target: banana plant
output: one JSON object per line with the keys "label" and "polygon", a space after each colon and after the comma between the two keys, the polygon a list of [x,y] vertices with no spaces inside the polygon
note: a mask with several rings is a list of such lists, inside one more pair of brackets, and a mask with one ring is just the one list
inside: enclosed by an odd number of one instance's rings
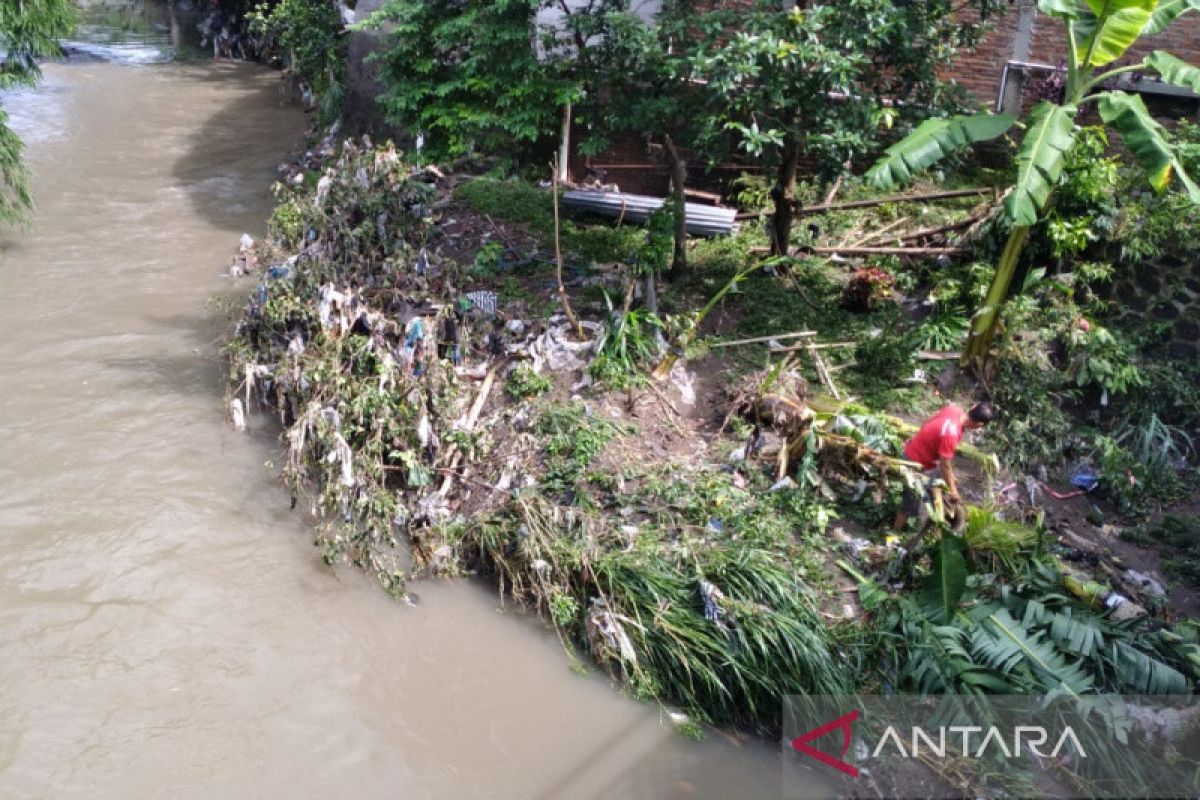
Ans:
{"label": "banana plant", "polygon": [[[1183,14],[1200,12],[1200,0],[1038,0],[1039,11],[1059,20],[1066,27],[1066,85],[1061,102],[1041,101],[1026,118],[1016,156],[1017,176],[1003,206],[1012,227],[984,303],[974,315],[963,356],[964,365],[986,361],[1001,307],[1008,296],[1015,271],[1030,230],[1048,208],[1068,157],[1077,140],[1077,117],[1083,108],[1094,106],[1103,122],[1118,133],[1156,192],[1163,192],[1176,179],[1192,201],[1200,205],[1200,187],[1186,174],[1174,150],[1169,132],[1153,119],[1140,96],[1105,88],[1120,74],[1134,71],[1155,73],[1165,81],[1200,93],[1200,69],[1166,52],[1156,51],[1137,64],[1110,68],[1143,36],[1159,34]],[[891,146],[867,173],[868,180],[879,189],[890,190],[909,181],[914,174],[975,143],[1003,136],[1017,123],[1001,113],[926,120],[906,138]]]}

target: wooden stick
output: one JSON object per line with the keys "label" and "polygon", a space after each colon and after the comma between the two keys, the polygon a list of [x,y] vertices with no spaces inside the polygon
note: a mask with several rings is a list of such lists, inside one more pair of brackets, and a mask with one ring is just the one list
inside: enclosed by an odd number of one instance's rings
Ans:
{"label": "wooden stick", "polygon": [[[493,385],[495,376],[499,368],[499,363],[490,369],[469,412],[463,429],[468,433],[473,430]],[[442,484],[438,491],[438,496],[445,497],[454,482],[454,472],[457,468],[463,456],[462,451],[454,446],[448,467],[449,472],[445,476]]]}
{"label": "wooden stick", "polygon": [[770,352],[775,353],[782,353],[793,352],[812,349],[821,350],[856,346],[858,341],[848,341],[846,342],[822,343],[808,343],[776,348],[770,348]]}
{"label": "wooden stick", "polygon": [[556,259],[558,292],[560,302],[578,340],[583,341],[586,337],[581,325],[570,304],[563,280],[563,262],[560,239],[560,224],[558,186],[558,167],[557,158],[551,166],[552,172],[552,189],[554,220],[555,255]]}
{"label": "wooden stick", "polygon": [[937,227],[920,230],[905,234],[899,237],[899,241],[905,242],[938,234],[945,233],[968,227],[976,221],[975,218],[971,217],[957,222]]}
{"label": "wooden stick", "polygon": [[843,175],[839,174],[823,200],[823,205],[827,206],[832,204],[843,183]]}
{"label": "wooden stick", "polygon": [[993,189],[989,187],[982,187],[974,189],[953,190],[911,195],[901,195],[855,201],[848,201],[840,203],[832,203],[802,207],[801,212],[806,215],[841,210],[872,207],[891,203],[894,204],[949,199],[976,196],[992,193]]}
{"label": "wooden stick", "polygon": [[849,247],[856,247],[864,245],[877,238],[881,238],[887,233],[893,230],[906,222],[910,221],[911,217],[903,217],[864,237],[850,244]]}
{"label": "wooden stick", "polygon": [[962,254],[967,248],[957,247],[868,247],[805,247],[800,249],[822,255],[842,254],[847,255],[945,255]]}
{"label": "wooden stick", "polygon": [[824,361],[821,357],[815,345],[814,345],[811,340],[806,343],[806,349],[813,361],[819,377],[823,384],[836,400],[842,400],[841,396]]}
{"label": "wooden stick", "polygon": [[782,340],[796,338],[813,337],[817,335],[817,331],[801,331],[792,333],[755,337],[731,341],[724,341],[711,344],[709,348],[715,348],[728,347],[749,344],[767,342],[774,340]]}

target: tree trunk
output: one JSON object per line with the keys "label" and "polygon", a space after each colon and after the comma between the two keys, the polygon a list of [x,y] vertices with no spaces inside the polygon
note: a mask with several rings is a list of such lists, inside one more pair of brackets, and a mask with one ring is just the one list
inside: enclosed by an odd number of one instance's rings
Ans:
{"label": "tree trunk", "polygon": [[675,208],[674,231],[674,247],[672,261],[667,277],[673,281],[683,276],[687,269],[687,242],[685,186],[687,177],[686,163],[681,157],[670,135],[664,135],[664,148],[668,157]]}
{"label": "tree trunk", "polygon": [[1008,296],[1019,259],[1028,237],[1030,226],[1013,226],[982,308],[976,314],[962,355],[962,364],[982,366],[987,360],[989,349],[994,336],[1000,310]]}
{"label": "tree trunk", "polygon": [[772,255],[786,255],[789,248],[794,215],[795,185],[801,151],[800,141],[797,137],[789,135],[785,140],[781,162],[777,171],[776,181],[771,191],[771,195],[774,202],[774,213],[772,222],[771,251]]}

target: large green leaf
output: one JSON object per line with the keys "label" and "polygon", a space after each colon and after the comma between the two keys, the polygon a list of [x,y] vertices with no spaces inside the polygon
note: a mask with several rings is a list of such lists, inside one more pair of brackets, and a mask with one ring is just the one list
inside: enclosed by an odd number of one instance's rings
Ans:
{"label": "large green leaf", "polygon": [[967,570],[959,538],[949,533],[943,533],[939,544],[932,556],[932,571],[919,592],[919,601],[923,611],[933,623],[945,623],[951,620],[966,588]]}
{"label": "large green leaf", "polygon": [[949,155],[964,149],[973,143],[997,138],[1012,127],[1014,119],[1007,115],[978,115],[928,119],[902,140],[892,145],[866,174],[866,179],[877,188],[890,189],[910,182],[915,175]]}
{"label": "large green leaf", "polygon": [[1080,661],[1072,660],[1059,652],[1043,633],[1030,630],[1013,618],[1005,608],[997,608],[981,619],[972,636],[972,654],[989,666],[1005,674],[1011,674],[1022,665],[1029,669],[1041,685],[1047,689],[1077,695],[1089,691],[1094,686],[1094,677],[1085,671]]}
{"label": "large green leaf", "polygon": [[1091,55],[1086,66],[1096,67],[1105,65],[1121,57],[1125,52],[1139,37],[1150,21],[1158,0],[1084,0],[1087,8],[1081,10],[1074,27],[1081,59],[1090,51]]}
{"label": "large green leaf", "polygon": [[1074,117],[1078,110],[1073,106],[1061,106],[1044,100],[1031,111],[1029,126],[1017,156],[1018,176],[1012,191],[1005,202],[1006,212],[1015,224],[1028,226],[1036,223],[1053,189],[1061,177],[1067,151],[1075,144]]}
{"label": "large green leaf", "polygon": [[1038,7],[1041,12],[1048,15],[1073,19],[1077,18],[1084,7],[1083,0],[1039,0]]}
{"label": "large green leaf", "polygon": [[1190,11],[1200,11],[1200,0],[1161,0],[1152,15],[1151,21],[1143,31],[1144,34],[1153,35],[1160,33],[1164,30],[1179,16]]}
{"label": "large green leaf", "polygon": [[1155,51],[1146,60],[1146,65],[1155,71],[1168,83],[1190,89],[1194,92],[1200,93],[1200,69],[1164,51]]}
{"label": "large green leaf", "polygon": [[1200,204],[1200,189],[1185,172],[1180,165],[1171,145],[1168,133],[1150,114],[1140,97],[1122,92],[1109,92],[1101,96],[1098,103],[1098,109],[1102,119],[1120,133],[1124,141],[1147,176],[1151,186],[1158,192],[1164,191],[1170,184],[1173,174],[1177,174],[1192,201]]}

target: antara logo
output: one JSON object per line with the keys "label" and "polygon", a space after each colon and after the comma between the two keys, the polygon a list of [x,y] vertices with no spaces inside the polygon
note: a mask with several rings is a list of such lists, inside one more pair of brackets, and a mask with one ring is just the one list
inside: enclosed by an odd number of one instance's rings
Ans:
{"label": "antara logo", "polygon": [[[993,747],[1007,758],[1019,757],[1026,751],[1042,758],[1055,758],[1069,749],[1082,758],[1089,757],[1071,726],[1065,727],[1049,754],[1041,749],[1052,739],[1048,730],[1039,726],[1016,726],[1008,737],[996,726],[951,726],[928,730],[914,725],[907,736],[903,738],[894,726],[888,725],[871,752],[871,758],[892,754],[905,758],[920,758],[922,753],[939,758],[946,758],[948,733],[951,739],[960,738],[959,752],[966,757],[981,758]],[[859,719],[859,710],[854,710],[794,738],[790,743],[793,749],[854,778],[859,774],[859,769],[843,760],[853,741],[853,723]],[[839,756],[835,757],[814,747],[809,743],[834,731],[841,731],[842,738]],[[972,747],[972,741],[978,741],[978,746]]]}
{"label": "antara logo", "polygon": [[[856,709],[834,720],[800,735],[792,740],[791,745],[796,751],[805,754],[854,778],[858,777],[859,771],[856,767],[841,760],[846,754],[852,742],[853,734],[852,723],[859,718],[859,711]],[[808,743],[834,730],[842,731],[842,744],[839,758],[835,758],[826,753],[811,747]]]}

